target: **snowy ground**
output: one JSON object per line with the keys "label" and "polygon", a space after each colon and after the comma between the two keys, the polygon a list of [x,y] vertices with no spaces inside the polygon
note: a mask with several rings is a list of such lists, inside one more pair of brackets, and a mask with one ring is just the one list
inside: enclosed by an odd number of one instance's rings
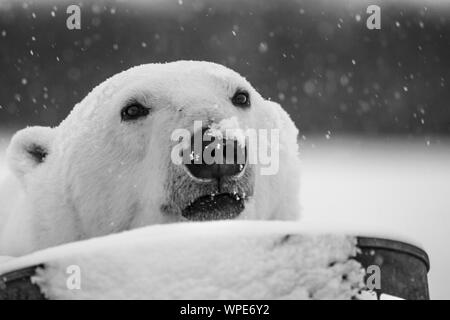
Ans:
{"label": "snowy ground", "polygon": [[[450,241],[450,141],[441,140],[438,145],[433,142],[429,145],[422,139],[406,143],[404,139],[376,140],[361,140],[356,138],[342,139],[333,138],[329,140],[323,139],[308,139],[302,142],[303,175],[301,196],[304,209],[302,218],[307,222],[329,228],[360,230],[365,234],[389,235],[400,240],[405,239],[421,244],[427,251],[431,260],[430,285],[431,297],[435,299],[450,299],[449,277],[447,271],[450,267],[450,252],[447,246]],[[0,176],[1,178],[4,146],[7,140],[0,138]]]}
{"label": "snowy ground", "polygon": [[338,228],[349,228],[359,230],[368,230],[369,233],[394,236],[400,239],[406,239],[422,245],[428,253],[431,261],[430,284],[431,297],[435,299],[450,299],[450,280],[448,274],[450,263],[450,251],[447,246],[450,240],[450,141],[441,140],[439,144],[428,144],[423,140],[408,142],[400,138],[387,141],[348,139],[315,140],[303,142],[303,175],[301,196],[304,209],[303,216],[304,220],[328,226],[332,225]]}

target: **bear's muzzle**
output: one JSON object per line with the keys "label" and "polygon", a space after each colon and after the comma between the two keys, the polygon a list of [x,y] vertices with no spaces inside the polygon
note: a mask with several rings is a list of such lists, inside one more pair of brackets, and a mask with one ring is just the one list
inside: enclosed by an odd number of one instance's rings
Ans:
{"label": "bear's muzzle", "polygon": [[191,148],[188,150],[188,154],[183,154],[183,162],[189,174],[195,179],[202,181],[207,181],[218,180],[229,177],[239,177],[243,172],[247,164],[247,149],[246,144],[242,145],[235,139],[226,138],[211,136],[209,140],[202,138],[208,135],[209,128],[203,128],[201,131],[193,135],[191,141]]}

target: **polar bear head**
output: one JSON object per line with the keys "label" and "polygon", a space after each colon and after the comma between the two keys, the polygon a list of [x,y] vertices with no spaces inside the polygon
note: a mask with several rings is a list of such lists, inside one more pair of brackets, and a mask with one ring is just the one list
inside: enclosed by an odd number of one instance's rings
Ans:
{"label": "polar bear head", "polygon": [[[266,100],[241,76],[228,68],[214,63],[191,61],[180,61],[164,64],[148,64],[135,67],[114,76],[93,89],[59,126],[54,128],[31,127],[18,132],[13,138],[8,151],[9,164],[20,181],[25,195],[26,209],[15,214],[25,214],[37,248],[108,234],[151,224],[196,220],[239,219],[295,219],[299,211],[298,200],[299,169],[296,127],[285,111],[276,103]],[[195,162],[197,155],[189,147],[194,145],[195,136],[204,137],[210,135],[216,154],[223,152],[234,154],[234,162],[215,163]],[[256,132],[257,144],[265,144],[263,149],[255,151],[256,161],[250,162],[249,137],[241,142],[239,132]],[[200,152],[207,150],[209,145],[200,140]],[[275,164],[257,160],[271,158]],[[243,162],[238,164],[236,155],[242,155]],[[270,166],[273,172],[264,172]],[[231,127],[233,134],[226,132]]]}

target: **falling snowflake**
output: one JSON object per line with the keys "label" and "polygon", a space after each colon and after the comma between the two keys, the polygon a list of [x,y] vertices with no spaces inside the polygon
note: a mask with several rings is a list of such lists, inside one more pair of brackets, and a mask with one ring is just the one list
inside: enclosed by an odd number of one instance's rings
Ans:
{"label": "falling snowflake", "polygon": [[268,50],[268,44],[265,42],[261,42],[258,47],[258,51],[261,53],[266,53]]}

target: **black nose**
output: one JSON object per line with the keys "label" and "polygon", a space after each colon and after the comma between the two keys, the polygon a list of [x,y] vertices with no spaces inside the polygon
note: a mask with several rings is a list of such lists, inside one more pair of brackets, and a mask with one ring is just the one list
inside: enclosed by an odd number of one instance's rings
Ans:
{"label": "black nose", "polygon": [[[191,141],[191,148],[189,156],[184,155],[185,165],[191,174],[195,177],[201,179],[218,179],[226,177],[231,177],[239,175],[245,168],[247,160],[247,154],[246,145],[242,146],[236,139],[224,139],[209,135],[209,129],[204,127],[202,131],[194,134]],[[207,137],[210,139],[205,139]]]}

